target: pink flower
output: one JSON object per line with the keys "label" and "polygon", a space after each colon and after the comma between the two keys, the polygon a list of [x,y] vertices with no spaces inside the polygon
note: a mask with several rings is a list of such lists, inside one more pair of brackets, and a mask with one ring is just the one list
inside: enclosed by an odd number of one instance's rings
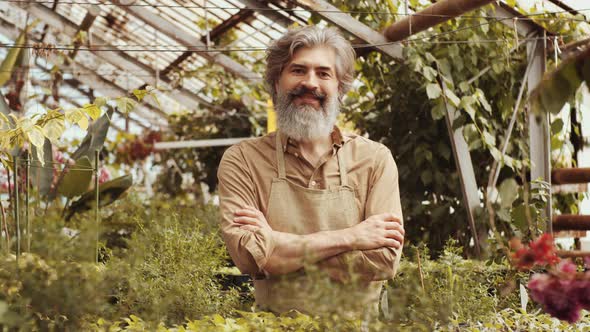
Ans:
{"label": "pink flower", "polygon": [[53,148],[52,153],[54,162],[61,163],[65,163],[65,158],[63,153],[56,148]]}
{"label": "pink flower", "polygon": [[590,271],[584,274],[576,272],[576,265],[570,261],[566,260],[559,264],[557,272],[551,273],[542,273],[534,274],[527,285],[531,293],[531,298],[536,302],[542,305],[544,311],[557,318],[572,323],[580,319],[580,309],[590,309]]}
{"label": "pink flower", "polygon": [[106,167],[102,167],[100,170],[99,175],[99,183],[101,184],[110,180],[111,179],[111,175],[109,171]]}
{"label": "pink flower", "polygon": [[574,279],[561,279],[549,274],[535,274],[528,283],[528,287],[531,292],[531,298],[535,301],[541,304],[545,312],[556,318],[567,321],[571,323],[576,322],[580,317],[580,313],[581,305],[578,300],[577,294],[578,286]]}
{"label": "pink flower", "polygon": [[572,261],[568,260],[563,260],[555,267],[558,271],[567,275],[575,275],[577,271],[577,266]]}

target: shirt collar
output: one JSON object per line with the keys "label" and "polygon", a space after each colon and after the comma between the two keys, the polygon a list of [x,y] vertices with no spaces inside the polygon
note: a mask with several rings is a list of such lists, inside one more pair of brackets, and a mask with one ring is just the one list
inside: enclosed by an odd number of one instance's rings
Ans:
{"label": "shirt collar", "polygon": [[[333,143],[333,147],[341,148],[343,144],[348,140],[344,137],[340,129],[335,125],[330,135]],[[287,135],[283,132],[278,132],[281,136],[282,147],[284,152],[286,152],[288,145],[292,145],[295,147],[299,146],[297,140],[292,139]]]}

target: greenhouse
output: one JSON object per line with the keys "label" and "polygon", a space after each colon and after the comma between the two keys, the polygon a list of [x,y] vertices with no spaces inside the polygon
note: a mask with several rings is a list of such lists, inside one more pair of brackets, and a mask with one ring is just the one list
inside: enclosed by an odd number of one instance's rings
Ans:
{"label": "greenhouse", "polygon": [[590,2],[582,0],[112,0],[0,0],[0,325],[3,331],[590,331]]}

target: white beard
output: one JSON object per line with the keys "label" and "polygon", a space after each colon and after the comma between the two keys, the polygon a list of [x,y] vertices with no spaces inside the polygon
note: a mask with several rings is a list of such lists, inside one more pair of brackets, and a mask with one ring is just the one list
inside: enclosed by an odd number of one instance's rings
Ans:
{"label": "white beard", "polygon": [[277,99],[276,111],[277,117],[277,126],[279,130],[295,140],[306,140],[329,136],[331,133],[336,122],[340,109],[339,101],[337,97],[327,97],[318,110],[311,105],[305,104],[297,106],[293,102],[291,94],[278,91]]}

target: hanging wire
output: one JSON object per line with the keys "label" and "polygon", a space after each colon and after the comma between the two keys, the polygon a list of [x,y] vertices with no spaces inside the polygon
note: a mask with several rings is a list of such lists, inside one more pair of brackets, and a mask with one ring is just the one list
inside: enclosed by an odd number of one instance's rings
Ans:
{"label": "hanging wire", "polygon": [[[121,4],[84,1],[59,2],[60,5],[92,5],[108,7],[140,7],[163,8],[203,9],[212,10],[210,9],[233,10],[245,9],[263,12],[295,12],[318,13],[336,13],[359,14],[372,14],[396,16],[402,17],[407,16],[437,17],[444,18],[453,18],[457,17],[478,19],[483,18],[490,18],[490,16],[474,15],[465,15],[459,16],[435,14],[399,13],[392,13],[388,11],[347,10],[311,10],[300,8],[286,8],[254,7],[222,6],[187,5],[175,4],[155,4],[143,3]],[[54,0],[48,1],[14,0],[0,0],[0,2],[23,4],[53,4]],[[539,16],[551,14],[570,14],[571,10],[563,10],[551,11],[543,13],[527,14],[523,14],[523,16]],[[578,13],[590,11],[590,8],[576,9]]]}
{"label": "hanging wire", "polygon": [[[102,48],[98,48],[93,45],[89,48],[76,48],[72,46],[56,46],[43,47],[44,49],[55,50],[61,50],[66,51],[76,49],[80,51],[101,52],[163,52],[182,53],[189,51],[200,53],[213,53],[236,52],[252,52],[265,51],[267,47],[231,48],[212,48],[208,50],[203,46],[177,46],[184,48],[175,50],[154,48],[134,49],[118,48],[117,44]],[[430,44],[434,45],[441,44],[474,44],[497,43],[505,43],[513,41],[509,38],[493,39],[463,40],[449,40],[433,41],[423,40],[457,32],[460,29],[421,38],[415,38],[392,42],[380,43],[356,44],[351,46],[356,49],[368,48],[398,44],[403,44],[408,42]],[[0,44],[0,48],[10,48],[33,49],[37,47],[34,45]],[[520,40],[531,41],[543,39],[545,37],[531,37]],[[559,37],[565,37],[576,36],[575,35],[556,35]],[[142,47],[142,45],[125,45],[130,46]],[[461,30],[467,30],[467,28]]]}

